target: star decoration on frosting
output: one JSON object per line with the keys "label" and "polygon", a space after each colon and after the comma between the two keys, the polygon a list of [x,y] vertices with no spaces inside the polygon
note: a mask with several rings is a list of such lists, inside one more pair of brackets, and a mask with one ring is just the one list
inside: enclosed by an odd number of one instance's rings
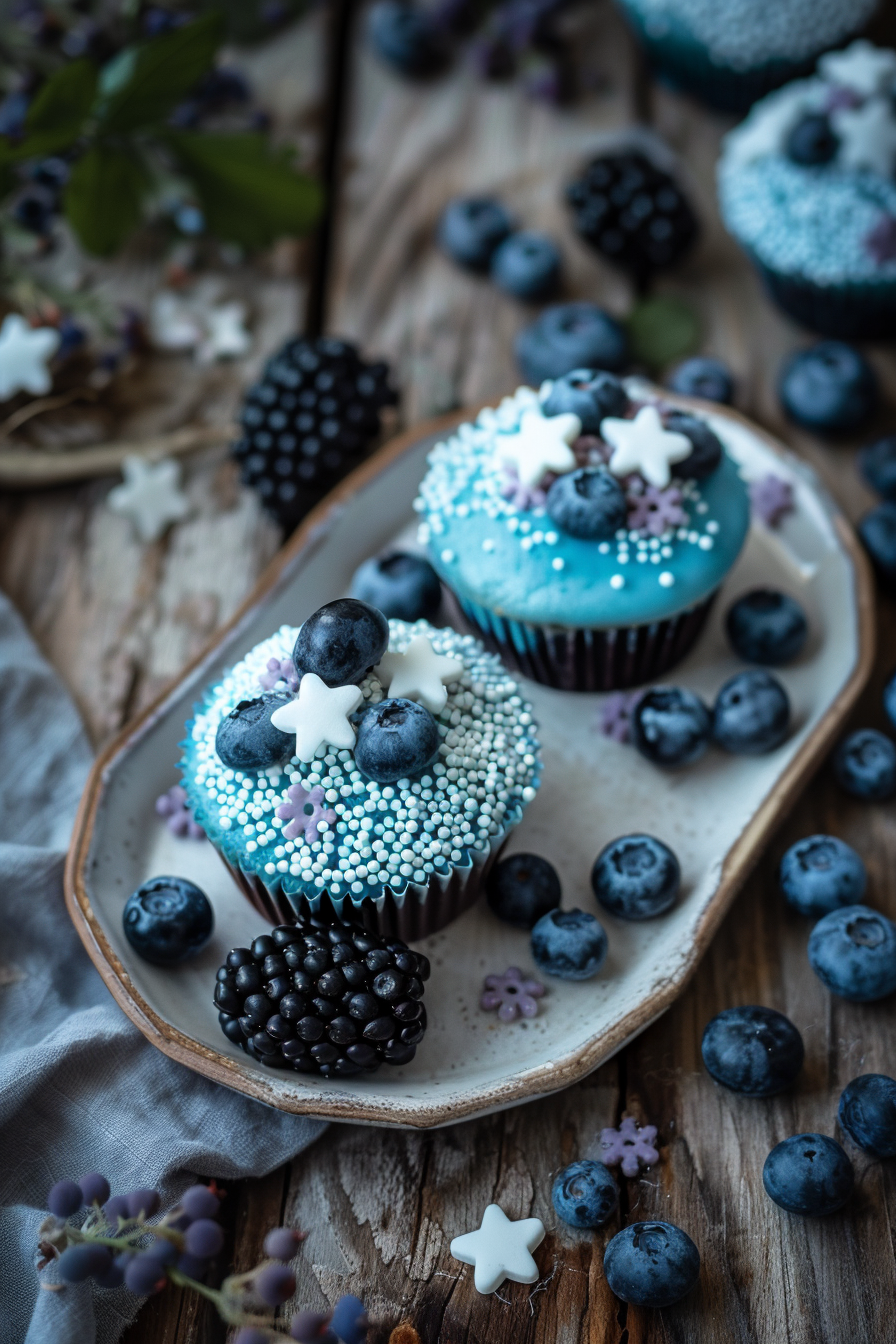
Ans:
{"label": "star decoration on frosting", "polygon": [[896,116],[892,105],[887,97],[872,98],[860,107],[838,109],[830,114],[831,125],[840,142],[837,157],[838,166],[855,170],[866,170],[887,178],[891,177],[896,159]]}
{"label": "star decoration on frosting", "polygon": [[539,1271],[531,1253],[541,1242],[545,1235],[544,1225],[538,1217],[511,1221],[497,1204],[491,1204],[485,1209],[480,1229],[452,1239],[449,1252],[455,1259],[474,1267],[474,1285],[479,1294],[493,1293],[505,1279],[522,1283],[533,1283],[538,1279]]}
{"label": "star decoration on frosting", "polygon": [[154,463],[136,455],[125,458],[122,467],[124,481],[110,492],[106,502],[111,510],[130,519],[141,541],[152,542],[161,537],[170,524],[185,517],[190,510],[189,500],[180,488],[180,465],[172,459],[162,459]]}
{"label": "star decoration on frosting", "polygon": [[648,405],[641,408],[633,420],[608,417],[602,420],[600,428],[601,436],[614,449],[609,465],[611,472],[620,478],[637,472],[651,485],[661,489],[667,488],[671,479],[671,465],[682,461],[692,454],[693,446],[690,440],[683,434],[665,429],[655,406]]}
{"label": "star decoration on frosting", "polygon": [[326,745],[348,750],[354,747],[355,730],[348,717],[358,706],[363,698],[361,691],[356,685],[330,688],[316,673],[305,673],[301,680],[298,695],[289,703],[278,708],[271,716],[272,725],[282,732],[296,735],[295,755],[302,762],[311,762],[319,747]]}
{"label": "star decoration on frosting", "polygon": [[786,138],[808,107],[807,98],[794,96],[793,90],[786,90],[765,100],[762,107],[753,112],[732,134],[726,148],[726,155],[740,163],[749,163],[766,156],[779,153]]}
{"label": "star decoration on frosting", "polygon": [[461,659],[436,654],[430,640],[424,635],[417,635],[411,641],[404,653],[387,652],[375,670],[377,676],[388,691],[390,698],[402,698],[417,701],[432,713],[437,715],[444,707],[447,700],[447,684],[457,680],[463,672],[464,664]]}
{"label": "star decoration on frosting", "polygon": [[863,95],[869,97],[882,90],[896,75],[896,54],[890,50],[878,48],[865,39],[858,39],[844,50],[826,53],[818,62],[818,68],[823,77],[832,83],[850,88]]}
{"label": "star decoration on frosting", "polygon": [[500,435],[498,442],[498,452],[503,459],[514,464],[521,485],[532,487],[537,486],[547,472],[566,474],[578,465],[570,444],[581,434],[581,421],[574,413],[546,417],[536,410],[525,410],[522,415],[518,429],[514,434]]}
{"label": "star decoration on frosting", "polygon": [[33,328],[20,314],[12,313],[6,316],[0,328],[0,401],[6,401],[21,390],[35,396],[47,394],[52,385],[52,377],[47,366],[59,347],[60,333],[52,327]]}

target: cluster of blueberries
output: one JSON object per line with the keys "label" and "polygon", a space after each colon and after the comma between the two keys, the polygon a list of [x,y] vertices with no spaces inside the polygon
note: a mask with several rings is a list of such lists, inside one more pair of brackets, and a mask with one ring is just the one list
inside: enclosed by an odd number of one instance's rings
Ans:
{"label": "cluster of blueberries", "polygon": [[532,302],[551,298],[560,286],[562,261],[559,249],[549,235],[527,230],[516,230],[512,216],[500,202],[491,198],[456,198],[445,208],[438,226],[438,240],[445,253],[459,265],[473,272],[488,273],[501,290],[513,297]]}

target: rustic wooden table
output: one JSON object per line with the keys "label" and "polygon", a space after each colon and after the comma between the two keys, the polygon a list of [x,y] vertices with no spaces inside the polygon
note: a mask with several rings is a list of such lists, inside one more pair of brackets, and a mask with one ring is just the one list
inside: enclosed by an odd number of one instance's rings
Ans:
{"label": "rustic wooden table", "polygon": [[[237,1270],[255,1263],[266,1227],[285,1220],[311,1230],[299,1263],[298,1303],[323,1307],[344,1291],[357,1291],[371,1307],[373,1344],[384,1344],[396,1323],[412,1321],[422,1344],[638,1344],[672,1340],[698,1344],[882,1344],[896,1337],[896,1175],[853,1149],[857,1191],[845,1213],[817,1222],[786,1215],[767,1199],[760,1184],[764,1156],[786,1134],[815,1129],[832,1133],[839,1090],[859,1072],[895,1070],[896,1002],[856,1006],[831,997],[808,969],[805,923],[785,909],[776,889],[775,865],[785,846],[813,831],[832,831],[852,843],[868,862],[871,902],[896,918],[893,806],[863,806],[845,799],[823,771],[782,828],[731,911],[688,989],[668,1014],[585,1082],[550,1099],[430,1135],[334,1125],[311,1150],[264,1180],[232,1186],[227,1204],[228,1253]],[[365,52],[352,0],[333,0],[328,13],[312,13],[284,57],[269,59],[267,87],[288,106],[290,125],[331,185],[330,209],[317,246],[299,252],[288,283],[272,262],[257,289],[267,346],[302,324],[355,338],[395,366],[406,424],[450,408],[498,398],[517,384],[509,342],[529,312],[453,268],[432,246],[434,221],[448,197],[477,189],[499,193],[529,226],[546,228],[563,242],[568,292],[624,313],[632,298],[625,284],[573,236],[560,199],[560,186],[605,131],[639,120],[656,128],[681,153],[706,226],[703,242],[690,264],[659,288],[691,301],[702,317],[705,349],[728,361],[738,376],[738,406],[807,457],[853,518],[872,502],[853,468],[851,445],[826,446],[783,422],[774,382],[783,355],[807,338],[772,310],[740,253],[718,225],[712,170],[726,121],[650,83],[609,0],[580,7],[572,19],[587,90],[572,111],[531,104],[512,86],[485,85],[463,68],[423,88],[395,80]],[[192,458],[186,471],[195,513],[157,544],[142,547],[102,504],[111,482],[0,497],[0,581],[73,692],[97,744],[153,696],[239,604],[278,545],[278,532],[243,490],[223,449]],[[700,1032],[714,1012],[738,1003],[764,1003],[788,1013],[805,1036],[806,1066],[796,1089],[770,1101],[747,1101],[715,1086],[699,1064]],[[548,1198],[552,1175],[626,1111],[659,1127],[662,1160],[640,1179],[623,1182],[619,1218],[591,1238],[558,1223]],[[618,1226],[635,1216],[668,1218],[688,1229],[704,1259],[699,1289],[662,1313],[626,1308],[609,1293],[602,1271],[603,1248]],[[514,1217],[538,1214],[550,1230],[537,1256],[544,1280],[481,1298],[447,1251],[450,1238],[475,1226],[492,1199]],[[212,1310],[172,1290],[144,1307],[126,1344],[214,1344],[227,1334]],[[881,726],[880,689],[896,658],[896,606],[881,598],[878,670],[855,720]],[[184,375],[175,359],[160,382],[171,428]],[[874,349],[870,354],[888,390],[896,390],[896,358]],[[236,374],[217,379],[225,409],[237,400]]]}

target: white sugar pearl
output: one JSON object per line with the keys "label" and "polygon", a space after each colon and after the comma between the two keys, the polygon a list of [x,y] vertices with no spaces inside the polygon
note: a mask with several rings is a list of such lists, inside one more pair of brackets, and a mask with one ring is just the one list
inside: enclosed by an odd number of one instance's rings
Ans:
{"label": "white sugar pearl", "polygon": [[668,571],[664,571],[658,575],[658,580],[661,586],[666,587],[670,587],[674,585],[675,581],[674,575]]}

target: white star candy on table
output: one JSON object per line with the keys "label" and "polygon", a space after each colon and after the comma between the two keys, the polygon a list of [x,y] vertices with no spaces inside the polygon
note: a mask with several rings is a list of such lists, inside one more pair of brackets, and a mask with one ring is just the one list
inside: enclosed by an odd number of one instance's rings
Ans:
{"label": "white star candy on table", "polygon": [[59,346],[60,333],[51,327],[32,328],[20,314],[12,313],[6,316],[0,328],[0,401],[6,401],[21,390],[36,396],[47,394],[52,385],[52,378],[47,365]]}
{"label": "white star candy on table", "polygon": [[462,659],[436,654],[430,640],[424,635],[417,635],[410,643],[405,653],[387,652],[374,671],[389,693],[390,698],[404,698],[418,702],[432,713],[437,715],[444,707],[447,700],[447,685],[461,675],[464,665]]}
{"label": "white star candy on table", "polygon": [[515,433],[498,436],[498,452],[502,458],[514,464],[521,484],[528,486],[536,486],[548,471],[562,474],[575,469],[576,461],[570,445],[581,433],[581,421],[574,413],[566,413],[551,417],[543,416],[538,410],[525,410],[522,415],[519,427]]}
{"label": "white star candy on table", "polygon": [[693,452],[693,445],[686,435],[664,429],[657,408],[649,405],[641,408],[633,420],[608,417],[601,420],[600,435],[614,450],[609,464],[610,472],[619,477],[638,472],[652,485],[658,488],[666,488],[671,478],[670,466],[686,459]]}
{"label": "white star candy on table", "polygon": [[191,303],[186,299],[170,291],[163,291],[153,296],[149,311],[149,334],[152,344],[158,349],[169,351],[193,350],[203,338],[203,327]]}
{"label": "white star candy on table", "polygon": [[474,1285],[479,1294],[493,1293],[505,1279],[522,1283],[533,1283],[538,1279],[539,1271],[531,1253],[541,1242],[545,1235],[544,1225],[538,1217],[511,1221],[497,1204],[490,1204],[486,1209],[479,1229],[452,1239],[449,1252],[455,1259],[474,1267]]}
{"label": "white star candy on table", "polygon": [[361,690],[356,686],[330,687],[315,673],[305,673],[301,680],[297,697],[271,714],[271,723],[282,732],[296,734],[295,755],[303,762],[310,762],[320,746],[327,745],[346,750],[353,748],[355,741],[355,730],[347,718],[358,706],[363,698]]}
{"label": "white star candy on table", "polygon": [[881,90],[896,74],[896,54],[890,50],[878,48],[865,39],[858,39],[844,50],[826,53],[818,62],[818,68],[824,78],[837,85],[849,88],[864,96],[869,97]]}
{"label": "white star candy on table", "polygon": [[246,310],[244,304],[233,301],[209,309],[204,313],[207,335],[197,348],[196,357],[199,363],[208,364],[219,359],[237,358],[247,353],[251,347],[251,337],[245,327]]}
{"label": "white star candy on table", "polygon": [[107,498],[108,508],[130,519],[142,542],[153,542],[163,534],[171,523],[184,518],[190,510],[189,500],[180,488],[180,465],[172,459],[164,459],[154,462],[135,456],[125,458],[122,467],[124,482],[112,489]]}
{"label": "white star candy on table", "polygon": [[840,108],[831,113],[831,124],[840,142],[837,157],[838,166],[855,170],[867,170],[887,178],[891,177],[896,159],[896,115],[888,98],[873,98],[858,108]]}

